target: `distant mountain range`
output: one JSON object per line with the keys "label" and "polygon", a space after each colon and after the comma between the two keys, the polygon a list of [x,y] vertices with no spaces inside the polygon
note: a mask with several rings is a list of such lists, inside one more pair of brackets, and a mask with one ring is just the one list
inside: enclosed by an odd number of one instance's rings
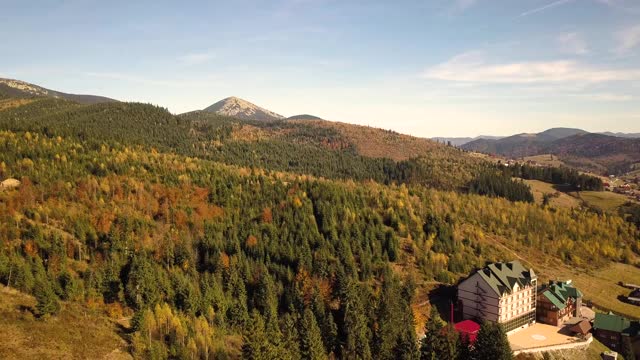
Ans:
{"label": "distant mountain range", "polygon": [[57,91],[51,90],[32,84],[23,81],[17,80],[0,78],[0,98],[5,97],[36,98],[34,97],[49,97],[65,99],[82,104],[92,104],[110,102],[115,102],[116,100],[102,96],[69,94]]}
{"label": "distant mountain range", "polygon": [[473,137],[434,137],[430,139],[441,143],[450,144],[454,146],[461,146],[468,143],[476,140],[485,139],[496,140],[504,137],[499,136],[495,136],[479,135],[481,136]]}
{"label": "distant mountain range", "polygon": [[581,169],[601,173],[622,173],[628,171],[633,164],[640,162],[640,138],[633,137],[632,134],[622,134],[626,137],[586,132],[580,129],[564,128],[553,128],[540,133],[528,134],[519,134],[499,139],[478,139],[460,146],[466,150],[499,155],[511,158],[518,158],[543,154],[554,154],[566,163]]}
{"label": "distant mountain range", "polygon": [[[508,137],[506,136],[499,136],[482,135],[475,137],[432,137],[431,139],[435,141],[447,144],[450,143],[451,145],[460,147],[464,145],[472,142],[478,140],[498,140],[503,139]],[[599,134],[624,138],[640,138],[640,133],[604,132],[599,132]],[[564,131],[568,131],[572,136],[571,130],[584,131],[579,129],[556,128],[554,129],[549,129],[554,133],[556,133],[556,137]],[[515,136],[526,137],[524,136],[539,135],[537,134],[526,134],[522,134],[514,135]]]}
{"label": "distant mountain range", "polygon": [[627,138],[640,138],[640,133],[629,133],[615,132],[617,133],[609,132],[602,132],[598,134],[611,136]]}
{"label": "distant mountain range", "polygon": [[[602,173],[621,173],[627,171],[635,164],[640,163],[640,134],[609,133],[595,134],[580,129],[564,128],[554,128],[538,133],[524,133],[506,137],[490,136],[481,136],[474,138],[448,138],[440,137],[433,140],[459,146],[466,150],[501,155],[506,157],[515,158],[544,154],[554,154],[567,164],[581,169]],[[445,148],[425,139],[414,138],[379,129],[374,129],[368,132],[366,128],[353,125],[325,121],[316,116],[305,114],[286,117],[236,97],[229,97],[214,104],[199,112],[248,121],[271,122],[279,120],[308,120],[307,127],[296,128],[302,137],[294,139],[296,143],[308,141],[332,149],[355,148],[358,154],[370,157],[386,157],[396,160],[401,160],[433,153],[434,149],[444,150]],[[48,89],[22,81],[0,78],[0,101],[18,98],[26,99],[51,98],[66,100],[81,104],[117,103],[116,100],[102,96],[70,94]],[[234,137],[239,140],[245,135],[252,137],[290,140],[296,138],[278,124],[256,128],[247,123],[241,131],[234,132]],[[192,114],[194,124],[200,121],[197,111]],[[343,135],[326,137],[330,133]],[[20,106],[20,102],[7,106]],[[445,151],[449,157],[453,154]]]}

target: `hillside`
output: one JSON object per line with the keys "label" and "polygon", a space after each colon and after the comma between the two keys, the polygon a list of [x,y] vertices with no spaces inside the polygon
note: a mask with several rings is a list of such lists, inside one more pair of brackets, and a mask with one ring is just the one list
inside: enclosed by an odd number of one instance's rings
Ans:
{"label": "hillside", "polygon": [[578,134],[587,133],[582,130],[565,128],[553,128],[540,133],[528,134],[524,133],[498,139],[480,139],[467,143],[461,147],[467,150],[501,155],[514,158],[540,154],[548,143]]}
{"label": "hillside", "polygon": [[0,286],[0,336],[3,340],[0,349],[0,359],[67,359],[74,358],[120,360],[133,359],[128,351],[125,330],[119,328],[115,320],[108,318],[103,311],[91,308],[86,305],[72,302],[64,303],[62,311],[56,318],[49,321],[41,321],[35,318],[31,311],[37,301],[32,297],[14,290]]}
{"label": "hillside", "polygon": [[[451,283],[486,262],[512,257],[512,250],[536,263],[538,258],[553,258],[575,267],[596,266],[637,256],[637,230],[615,216],[602,218],[588,212],[557,209],[552,212],[535,205],[427,189],[313,179],[307,176],[232,167],[210,161],[118,145],[93,148],[80,140],[50,138],[38,133],[0,132],[0,150],[4,154],[2,176],[24,179],[20,189],[0,194],[2,226],[0,230],[0,282],[27,292],[34,291],[35,281],[46,281],[62,298],[87,298],[139,311],[144,321],[131,340],[134,353],[193,351],[168,334],[166,328],[153,325],[170,315],[172,329],[188,329],[186,334],[228,334],[230,340],[247,331],[254,335],[245,346],[256,346],[272,337],[261,327],[276,315],[296,324],[287,304],[314,304],[311,314],[338,331],[319,330],[326,343],[350,341],[345,325],[360,321],[363,328],[370,328],[369,320],[396,318],[397,322],[383,322],[375,333],[363,336],[361,344],[375,350],[378,331],[391,331],[395,340],[409,333],[408,344],[414,343],[412,312],[408,311],[412,298],[403,285],[407,276],[418,280],[419,290],[427,280]],[[227,353],[234,349],[205,336],[206,342],[195,346]],[[365,313],[365,309],[394,309],[389,315]],[[276,351],[294,351],[298,343],[287,342]],[[166,303],[170,310],[143,311],[147,307]],[[329,350],[348,358],[337,344]],[[355,308],[344,313],[345,302]],[[284,332],[303,325],[278,329]]]}
{"label": "hillside", "polygon": [[296,115],[286,118],[286,120],[323,120],[322,118],[312,115],[306,114],[302,114],[300,115]]}
{"label": "hillside", "polygon": [[574,136],[553,142],[548,148],[549,152],[556,154],[568,164],[594,171],[604,168],[606,172],[617,174],[625,173],[630,170],[633,164],[640,162],[640,139],[622,138],[615,137],[598,134],[585,134]]}
{"label": "hillside", "polygon": [[[131,332],[124,339],[133,355],[142,358],[238,358],[242,352],[266,352],[269,358],[298,358],[313,338],[320,353],[337,358],[392,358],[417,350],[415,326],[423,327],[429,290],[435,284],[451,284],[488,262],[516,258],[540,268],[540,275],[551,278],[559,268],[573,273],[606,268],[617,262],[638,263],[640,254],[640,230],[617,215],[604,216],[582,209],[540,207],[536,204],[470,194],[460,190],[479,173],[487,169],[487,163],[456,148],[383,130],[317,120],[275,121],[242,120],[204,111],[174,116],[162,108],[144,104],[122,103],[83,105],[61,99],[39,98],[0,110],[0,181],[10,177],[21,180],[20,187],[0,193],[0,283],[47,301],[63,303],[60,313],[47,306],[44,322],[46,344],[56,343],[55,324],[73,324],[69,308],[80,314],[85,304],[95,304],[97,311],[90,322],[106,326],[102,313],[133,314]],[[60,335],[60,348],[72,340]],[[598,294],[615,308],[617,301]]]}
{"label": "hillside", "polygon": [[489,163],[459,150],[433,141],[400,134],[391,131],[349,124],[321,120],[251,121],[230,118],[201,111],[182,114],[180,118],[193,122],[200,142],[197,146],[209,159],[245,166],[264,167],[275,170],[302,173],[331,178],[362,180],[370,179],[383,183],[418,183],[446,189],[463,189],[474,175]]}
{"label": "hillside", "polygon": [[84,95],[70,94],[47,89],[39,86],[18,80],[6,79],[0,78],[0,99],[12,97],[15,98],[24,98],[47,97],[67,100],[83,104],[92,104],[108,102],[115,102],[116,100],[100,96],[90,95]]}
{"label": "hillside", "polygon": [[511,158],[519,158],[547,154],[555,155],[564,163],[582,170],[598,173],[605,173],[620,174],[629,171],[634,163],[640,162],[640,139],[626,138],[590,133],[577,129],[551,129],[538,134],[521,134],[497,140],[477,140],[466,144],[461,147],[467,150],[499,155]]}
{"label": "hillside", "polygon": [[485,139],[494,140],[501,139],[501,136],[489,136],[481,135],[473,138],[469,137],[434,137],[430,139],[442,143],[446,144],[450,144],[454,146],[461,146],[468,143],[476,140]]}

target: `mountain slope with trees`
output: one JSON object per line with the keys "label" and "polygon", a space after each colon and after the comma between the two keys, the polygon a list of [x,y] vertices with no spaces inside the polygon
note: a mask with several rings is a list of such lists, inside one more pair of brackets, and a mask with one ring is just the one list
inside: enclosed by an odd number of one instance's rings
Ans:
{"label": "mountain slope with trees", "polygon": [[116,100],[105,97],[92,95],[84,95],[70,94],[48,89],[22,81],[17,80],[0,78],[0,99],[7,98],[40,98],[45,97],[63,99],[76,102],[83,104],[92,104],[108,102],[115,102]]}
{"label": "mountain slope with trees", "polygon": [[[42,318],[56,318],[60,301],[90,304],[117,318],[131,315],[131,333],[127,336],[134,358],[188,358],[233,357],[293,359],[300,358],[345,358],[416,359],[419,352],[416,330],[415,294],[431,282],[450,284],[488,262],[511,258],[515,252],[533,264],[547,257],[560,266],[596,267],[615,262],[638,263],[640,230],[617,215],[602,215],[581,209],[559,209],[458,191],[488,166],[470,159],[461,150],[427,142],[422,156],[399,161],[362,154],[352,128],[302,122],[248,122],[217,115],[194,113],[176,117],[156,106],[126,103],[82,105],[58,99],[41,99],[0,111],[0,179],[15,178],[22,182],[17,189],[0,192],[0,283],[36,296],[35,313]],[[370,131],[390,143],[406,139],[391,132]]]}
{"label": "mountain slope with trees", "polygon": [[579,169],[604,174],[621,174],[630,170],[634,164],[640,162],[640,139],[634,138],[626,138],[601,134],[590,133],[577,129],[551,129],[538,134],[521,134],[497,140],[487,139],[481,139],[464,144],[462,148],[466,150],[500,155],[511,158],[519,158],[529,156],[545,154],[553,154],[565,163]]}

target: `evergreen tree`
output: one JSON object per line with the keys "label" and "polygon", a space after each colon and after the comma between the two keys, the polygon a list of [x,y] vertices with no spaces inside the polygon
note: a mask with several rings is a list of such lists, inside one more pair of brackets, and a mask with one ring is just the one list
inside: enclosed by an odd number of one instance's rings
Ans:
{"label": "evergreen tree", "polygon": [[461,334],[460,336],[460,340],[458,348],[458,354],[457,356],[459,360],[473,359],[472,349],[472,345],[469,338],[467,334]]}
{"label": "evergreen tree", "polygon": [[481,327],[474,345],[473,355],[475,360],[511,360],[513,356],[505,331],[500,325],[490,322],[484,322]]}
{"label": "evergreen tree", "polygon": [[432,305],[430,315],[425,325],[425,335],[421,341],[420,356],[420,360],[435,360],[440,359],[440,357],[446,350],[447,344],[446,339],[443,333],[444,325],[436,308],[434,305]]}
{"label": "evergreen tree", "polygon": [[300,347],[302,358],[314,360],[320,360],[327,359],[320,331],[314,315],[311,309],[307,308],[304,312],[301,323],[300,332],[300,337],[301,345]]}
{"label": "evergreen tree", "polygon": [[343,328],[344,334],[343,343],[344,341],[342,358],[359,359],[371,359],[370,340],[370,332],[362,301],[360,294],[361,290],[352,280],[348,280],[346,284],[346,290],[343,295],[342,304],[344,320],[344,324]]}
{"label": "evergreen tree", "polygon": [[263,317],[256,311],[254,311],[250,319],[250,323],[244,337],[244,341],[242,349],[243,358],[248,360],[269,359],[275,359],[273,356],[275,352],[270,343],[265,330],[265,325]]}
{"label": "evergreen tree", "polygon": [[297,315],[294,311],[294,313],[288,313],[283,316],[282,323],[282,345],[287,352],[288,358],[293,360],[302,358],[300,351],[300,336],[298,332],[298,326]]}
{"label": "evergreen tree", "polygon": [[446,345],[443,353],[441,354],[440,359],[445,360],[455,360],[459,359],[460,343],[460,338],[459,334],[455,329],[452,324],[450,324],[444,328],[445,343]]}
{"label": "evergreen tree", "polygon": [[34,295],[36,299],[37,303],[35,307],[35,314],[39,317],[44,317],[50,315],[54,315],[58,313],[60,309],[60,305],[57,297],[49,281],[44,278],[40,278],[36,283],[34,291]]}

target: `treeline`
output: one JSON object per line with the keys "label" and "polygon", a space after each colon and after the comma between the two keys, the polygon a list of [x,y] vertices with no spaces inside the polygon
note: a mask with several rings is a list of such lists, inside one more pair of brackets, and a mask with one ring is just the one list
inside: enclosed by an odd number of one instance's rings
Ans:
{"label": "treeline", "polygon": [[538,180],[549,183],[559,185],[569,185],[572,190],[587,191],[604,191],[603,183],[600,178],[593,176],[584,174],[580,174],[577,170],[565,167],[535,167],[524,164],[517,163],[513,165],[502,167],[504,173],[511,177],[515,177],[530,180]]}
{"label": "treeline", "polygon": [[629,222],[633,224],[640,229],[640,204],[635,203],[631,202],[627,202],[619,208],[619,214]]}
{"label": "treeline", "polygon": [[508,172],[500,172],[489,168],[481,173],[469,183],[469,192],[475,194],[484,195],[492,197],[502,197],[512,201],[533,202],[534,200],[530,187],[520,180],[514,180]]}

